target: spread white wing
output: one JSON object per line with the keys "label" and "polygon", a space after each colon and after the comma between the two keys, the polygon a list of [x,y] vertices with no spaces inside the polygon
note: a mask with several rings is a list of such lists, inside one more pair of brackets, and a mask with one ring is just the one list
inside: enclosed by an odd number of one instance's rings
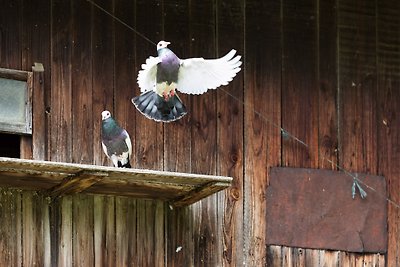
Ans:
{"label": "spread white wing", "polygon": [[154,87],[156,82],[157,64],[161,62],[161,61],[158,57],[154,57],[150,56],[151,57],[147,58],[145,64],[142,64],[142,70],[139,71],[137,81],[139,86],[142,93],[151,90],[153,90]]}
{"label": "spread white wing", "polygon": [[216,59],[193,58],[181,60],[181,65],[179,70],[177,88],[180,92],[188,94],[203,94],[209,89],[215,89],[222,85],[227,85],[236,75],[240,71],[240,67],[242,63],[240,60],[242,58],[238,54],[235,58],[236,50],[232,50],[223,57]]}

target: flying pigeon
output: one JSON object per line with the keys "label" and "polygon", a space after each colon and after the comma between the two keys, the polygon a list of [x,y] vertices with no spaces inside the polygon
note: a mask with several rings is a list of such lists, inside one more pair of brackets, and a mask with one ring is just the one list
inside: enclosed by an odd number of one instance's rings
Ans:
{"label": "flying pigeon", "polygon": [[184,59],[178,58],[167,46],[171,43],[164,41],[160,41],[157,45],[158,58],[150,56],[142,66],[142,70],[139,71],[137,81],[142,94],[131,99],[136,108],[145,116],[156,121],[169,122],[177,120],[183,117],[187,112],[186,108],[177,94],[176,89],[183,93],[200,95],[204,93],[209,89],[215,89],[222,85],[227,85],[236,75],[240,71],[241,61],[241,56],[235,56],[236,50],[233,49],[223,57],[215,59],[194,58]]}
{"label": "flying pigeon", "polygon": [[109,159],[111,159],[115,167],[131,168],[130,162],[130,158],[132,153],[132,146],[131,141],[129,135],[125,129],[121,128],[115,120],[111,117],[111,113],[106,110],[101,113],[102,117],[102,124],[101,133],[102,147],[104,152]]}

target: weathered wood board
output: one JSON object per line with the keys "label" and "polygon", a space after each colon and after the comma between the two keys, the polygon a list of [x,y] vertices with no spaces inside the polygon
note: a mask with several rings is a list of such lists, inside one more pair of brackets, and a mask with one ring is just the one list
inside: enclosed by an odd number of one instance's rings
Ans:
{"label": "weathered wood board", "polygon": [[229,187],[232,181],[231,177],[189,174],[174,172],[157,171],[134,169],[126,169],[91,165],[30,160],[17,159],[0,157],[0,187],[7,187],[38,190],[45,190],[47,194],[53,197],[80,192],[98,194],[136,197],[134,198],[155,199],[171,202],[172,205],[179,206],[183,206],[191,204],[214,193]]}

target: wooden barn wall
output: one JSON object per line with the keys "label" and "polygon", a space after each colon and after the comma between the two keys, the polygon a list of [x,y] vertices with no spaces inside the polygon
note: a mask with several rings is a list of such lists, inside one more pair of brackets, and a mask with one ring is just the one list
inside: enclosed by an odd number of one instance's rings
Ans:
{"label": "wooden barn wall", "polygon": [[[232,187],[186,208],[172,209],[166,203],[120,197],[81,195],[66,196],[53,202],[38,193],[4,189],[0,193],[0,266],[242,266],[400,266],[400,17],[400,2],[396,0],[302,0],[261,1],[257,0],[95,0],[97,4],[155,42],[164,38],[172,42],[171,48],[181,57],[217,57],[235,47],[244,58],[243,69],[230,85],[200,96],[181,95],[190,113],[178,122],[163,125],[149,120],[138,113],[130,102],[130,98],[139,93],[136,81],[137,72],[147,56],[156,54],[155,46],[85,0],[0,1],[0,67],[29,70],[35,61],[43,63],[45,70],[40,81],[43,91],[35,93],[34,109],[42,124],[34,130],[34,139],[23,138],[22,142],[33,142],[33,151],[22,151],[22,157],[68,162],[110,165],[100,149],[100,112],[108,108],[132,136],[134,154],[131,165],[137,168],[234,176]],[[388,192],[388,251],[386,255],[353,253],[272,246],[266,246],[266,188],[268,184],[268,169],[272,166],[281,166],[335,169],[340,166],[348,171],[366,172],[386,176]],[[306,144],[296,141],[293,136]]]}

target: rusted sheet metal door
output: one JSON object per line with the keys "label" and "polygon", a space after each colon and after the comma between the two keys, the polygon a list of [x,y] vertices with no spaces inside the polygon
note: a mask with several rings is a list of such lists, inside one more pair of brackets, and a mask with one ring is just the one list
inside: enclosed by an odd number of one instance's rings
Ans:
{"label": "rusted sheet metal door", "polygon": [[345,173],[325,170],[294,168],[271,168],[270,173],[270,184],[267,190],[267,243],[271,245],[282,245],[296,247],[338,250],[353,252],[387,252],[387,217],[386,186],[384,177],[364,174],[357,174],[358,178],[365,184],[361,184],[368,194],[364,200],[358,195],[352,200],[352,189],[353,178]]}

